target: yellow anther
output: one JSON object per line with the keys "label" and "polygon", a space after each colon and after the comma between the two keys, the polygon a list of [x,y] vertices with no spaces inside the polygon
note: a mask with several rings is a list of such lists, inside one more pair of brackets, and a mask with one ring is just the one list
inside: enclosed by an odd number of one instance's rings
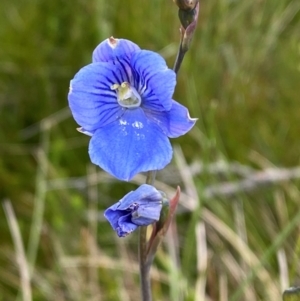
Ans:
{"label": "yellow anther", "polygon": [[121,106],[128,108],[134,108],[140,106],[141,102],[141,100],[140,96],[134,87],[130,86],[129,82],[124,82],[120,84],[122,85],[116,84],[111,85],[111,90],[116,90],[118,102]]}
{"label": "yellow anther", "polygon": [[118,84],[114,84],[110,87],[112,91],[113,90],[117,90],[118,89],[120,85]]}

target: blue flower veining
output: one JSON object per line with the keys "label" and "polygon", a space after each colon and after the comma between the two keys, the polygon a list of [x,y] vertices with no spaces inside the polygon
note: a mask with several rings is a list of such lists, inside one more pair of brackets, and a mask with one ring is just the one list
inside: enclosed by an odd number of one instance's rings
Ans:
{"label": "blue flower veining", "polygon": [[128,181],[139,172],[162,169],[172,160],[172,148],[168,138],[175,138],[185,134],[192,128],[197,120],[190,118],[187,108],[172,99],[176,83],[176,75],[173,70],[168,68],[164,59],[157,53],[141,49],[131,41],[123,39],[115,39],[111,37],[99,44],[93,53],[93,62],[80,70],[71,82],[68,97],[70,109],[76,122],[81,126],[78,130],[83,133],[91,136],[89,147],[89,154],[92,162],[119,179]]}

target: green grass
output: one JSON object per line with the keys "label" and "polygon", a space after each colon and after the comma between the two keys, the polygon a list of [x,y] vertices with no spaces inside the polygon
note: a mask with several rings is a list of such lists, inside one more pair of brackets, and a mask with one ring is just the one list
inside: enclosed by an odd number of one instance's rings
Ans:
{"label": "green grass", "polygon": [[[260,0],[248,1],[202,1],[198,26],[192,45],[182,65],[174,98],[188,107],[192,116],[199,118],[197,125],[187,136],[172,140],[175,149],[173,162],[165,171],[158,173],[157,187],[162,188],[172,195],[177,185],[181,186],[183,193],[174,227],[158,252],[153,270],[153,284],[154,300],[191,301],[280,300],[284,288],[299,285],[299,266],[300,244],[299,231],[300,177],[299,172],[285,180],[262,186],[258,182],[249,190],[240,185],[235,193],[226,193],[224,183],[240,181],[268,168],[293,168],[300,165],[299,119],[300,45],[300,4],[298,0]],[[31,291],[32,297],[26,300],[94,301],[140,300],[139,293],[137,257],[137,234],[119,240],[101,214],[104,209],[144,181],[143,176],[136,177],[132,183],[119,183],[90,164],[87,152],[88,138],[75,131],[76,126],[67,107],[67,94],[70,80],[81,67],[90,62],[92,51],[99,42],[111,35],[131,39],[143,48],[160,52],[171,67],[174,62],[179,41],[179,24],[176,8],[172,1],[122,1],[2,0],[0,18],[0,201],[9,200],[17,220],[26,256],[21,267],[16,256],[22,254],[13,241],[17,234],[10,227],[16,219],[6,210],[0,210],[0,301],[21,300],[26,282],[20,280],[20,272],[32,271]],[[212,196],[211,191],[217,187],[221,192]]]}

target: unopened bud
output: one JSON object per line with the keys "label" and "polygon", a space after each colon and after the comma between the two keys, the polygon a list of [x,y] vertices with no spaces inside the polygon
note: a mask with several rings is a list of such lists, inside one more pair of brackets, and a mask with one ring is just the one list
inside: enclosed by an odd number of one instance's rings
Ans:
{"label": "unopened bud", "polygon": [[199,9],[200,5],[199,1],[196,6],[192,11],[188,12],[183,12],[179,9],[179,17],[182,24],[181,32],[182,36],[181,46],[183,51],[187,51],[189,49],[191,41],[193,37],[197,24],[199,13]]}
{"label": "unopened bud", "polygon": [[180,9],[179,10],[178,15],[181,23],[185,30],[188,26],[195,21],[198,15],[198,11],[195,9],[190,10],[188,11]]}
{"label": "unopened bud", "polygon": [[200,1],[198,0],[173,0],[175,4],[179,7],[179,9],[187,11],[192,10],[196,7],[196,4]]}
{"label": "unopened bud", "polygon": [[186,52],[187,52],[190,47],[191,42],[196,28],[199,14],[200,2],[197,0],[172,0],[177,4],[179,8],[179,12],[178,13],[181,24],[180,33],[181,31],[181,39],[180,46],[174,66],[173,70],[177,73],[180,67]]}

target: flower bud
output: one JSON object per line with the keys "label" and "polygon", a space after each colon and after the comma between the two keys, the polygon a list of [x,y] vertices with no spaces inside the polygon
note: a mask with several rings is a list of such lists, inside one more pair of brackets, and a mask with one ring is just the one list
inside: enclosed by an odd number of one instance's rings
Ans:
{"label": "flower bud", "polygon": [[196,6],[199,0],[173,0],[178,7],[182,10],[189,11],[189,10],[193,10]]}
{"label": "flower bud", "polygon": [[179,18],[181,23],[185,30],[187,27],[195,21],[198,16],[197,11],[196,9],[190,10],[188,11],[180,9],[178,13]]}

